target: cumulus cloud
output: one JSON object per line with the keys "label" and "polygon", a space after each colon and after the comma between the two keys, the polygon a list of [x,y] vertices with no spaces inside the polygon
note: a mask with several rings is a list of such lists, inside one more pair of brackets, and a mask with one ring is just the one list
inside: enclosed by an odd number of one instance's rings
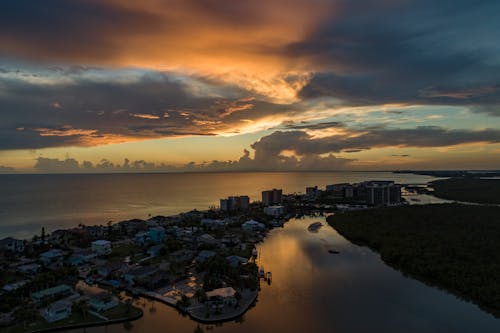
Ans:
{"label": "cumulus cloud", "polygon": [[[245,149],[242,156],[238,160],[202,162],[192,162],[182,165],[173,165],[162,163],[155,163],[142,160],[131,161],[126,158],[122,164],[116,164],[105,159],[95,164],[88,161],[79,162],[71,158],[63,160],[39,157],[34,167],[38,172],[176,172],[199,171],[273,171],[278,170],[301,171],[322,171],[341,170],[349,168],[356,159],[334,156],[338,153],[352,153],[370,149],[374,147],[380,148],[387,147],[415,147],[419,148],[434,147],[443,147],[482,142],[493,143],[500,143],[500,130],[488,129],[474,131],[470,130],[453,130],[437,127],[418,127],[414,129],[393,129],[381,127],[373,127],[345,134],[316,138],[304,131],[299,130],[287,131],[277,131],[260,139],[250,146],[255,151],[252,159],[250,151]],[[409,157],[409,154],[393,154],[392,157]]]}

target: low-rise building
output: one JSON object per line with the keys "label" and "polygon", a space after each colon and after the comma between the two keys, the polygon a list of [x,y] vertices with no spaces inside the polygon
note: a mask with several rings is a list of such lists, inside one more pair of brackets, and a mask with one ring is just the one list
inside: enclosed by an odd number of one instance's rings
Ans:
{"label": "low-rise building", "polygon": [[200,263],[204,262],[208,260],[216,255],[216,252],[207,250],[203,250],[199,252],[195,259],[196,261],[196,262]]}
{"label": "low-rise building", "polygon": [[24,241],[10,237],[8,237],[1,240],[0,241],[0,249],[14,253],[20,253],[24,252],[25,247],[24,245]]}
{"label": "low-rise building", "polygon": [[135,243],[140,246],[143,246],[149,242],[150,242],[149,234],[146,232],[142,231],[140,232],[139,232],[135,235],[134,240]]}
{"label": "low-rise building", "polygon": [[44,252],[40,255],[40,261],[46,266],[50,268],[59,268],[63,266],[63,262],[65,254],[63,250],[57,249],[51,249],[51,250]]}
{"label": "low-rise building", "polygon": [[205,218],[201,220],[201,225],[210,230],[221,229],[223,229],[226,225],[226,224],[223,220],[213,219],[209,219]]}
{"label": "low-rise building", "polygon": [[236,293],[235,289],[231,287],[227,287],[225,288],[221,288],[215,289],[206,293],[208,299],[208,303],[213,306],[222,305],[228,305],[233,306],[237,304]]}
{"label": "low-rise building", "polygon": [[47,307],[40,310],[40,314],[46,321],[50,323],[62,320],[67,318],[71,316],[72,311],[72,303],[65,301],[58,301],[51,304]]}
{"label": "low-rise building", "polygon": [[108,255],[112,253],[112,245],[110,241],[106,240],[96,240],[91,243],[91,250],[99,256],[104,255]]}
{"label": "low-rise building", "polygon": [[24,274],[33,274],[37,273],[41,270],[41,266],[40,265],[35,263],[30,263],[32,264],[28,264],[17,267],[17,271]]}
{"label": "low-rise building", "polygon": [[94,310],[98,312],[106,311],[115,307],[119,305],[119,302],[118,298],[109,293],[105,292],[102,292],[91,296],[89,302],[89,306]]}
{"label": "low-rise building", "polygon": [[165,229],[163,227],[159,226],[157,227],[153,227],[149,229],[148,234],[151,241],[156,244],[160,243],[164,241],[166,237]]}
{"label": "low-rise building", "polygon": [[241,225],[241,228],[245,231],[260,231],[265,230],[265,225],[262,223],[258,222],[254,220],[250,220],[245,222]]}
{"label": "low-rise building", "polygon": [[[152,246],[147,250],[148,255],[152,257],[157,257],[161,255],[161,252],[163,248],[164,250],[164,245],[160,244]],[[166,252],[165,250],[164,255]]]}
{"label": "low-rise building", "polygon": [[124,279],[131,285],[133,285],[153,275],[158,271],[157,267],[150,265],[152,266],[143,266],[135,268],[130,270],[124,275]]}
{"label": "low-rise building", "polygon": [[197,238],[198,243],[200,244],[211,245],[215,245],[218,243],[217,239],[212,236],[209,234],[203,234]]}
{"label": "low-rise building", "polygon": [[63,284],[57,286],[49,288],[36,292],[32,293],[31,296],[32,300],[36,303],[39,303],[49,299],[56,298],[60,298],[68,296],[74,294],[74,290],[70,286]]}
{"label": "low-rise building", "polygon": [[284,214],[285,212],[285,207],[281,205],[272,205],[274,206],[270,206],[264,207],[264,213],[268,215],[276,217]]}
{"label": "low-rise building", "polygon": [[231,255],[231,256],[226,257],[226,259],[228,262],[229,266],[235,268],[248,262],[248,259],[245,258],[240,256],[235,255]]}

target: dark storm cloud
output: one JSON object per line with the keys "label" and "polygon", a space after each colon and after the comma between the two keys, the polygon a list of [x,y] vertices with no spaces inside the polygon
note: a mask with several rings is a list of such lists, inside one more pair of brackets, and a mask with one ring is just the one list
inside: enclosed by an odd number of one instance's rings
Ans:
{"label": "dark storm cloud", "polygon": [[304,40],[289,45],[285,52],[288,57],[295,57],[321,64],[321,68],[299,94],[304,98],[331,96],[343,99],[346,103],[360,105],[401,102],[406,103],[455,105],[500,104],[499,86],[500,78],[499,50],[496,40],[500,38],[497,14],[500,10],[500,3],[496,1],[391,1],[360,0],[356,1],[338,1],[337,14],[334,18]]}
{"label": "dark storm cloud", "polygon": [[116,56],[122,49],[118,44],[114,45],[112,35],[121,35],[131,37],[153,31],[158,28],[160,21],[159,17],[144,12],[128,10],[108,4],[104,1],[60,0],[53,0],[48,3],[44,1],[28,0],[0,1],[0,40],[5,50],[34,59],[65,59],[69,58],[88,59]]}
{"label": "dark storm cloud", "polygon": [[304,121],[299,123],[296,123],[292,121],[293,122],[287,122],[283,124],[282,128],[287,129],[293,129],[297,130],[302,129],[317,130],[333,128],[341,128],[345,127],[345,124],[341,122],[333,121],[329,122],[313,123],[309,123]]}
{"label": "dark storm cloud", "polygon": [[492,143],[500,143],[500,129],[488,129],[475,131],[469,130],[453,130],[432,126],[426,126],[412,129],[399,129],[379,128],[365,129],[343,135],[336,135],[325,137],[315,138],[303,131],[277,131],[270,135],[263,137],[252,145],[256,160],[265,161],[278,155],[284,151],[293,151],[299,155],[316,155],[321,154],[358,151],[384,147],[439,147],[481,142]]}
{"label": "dark storm cloud", "polygon": [[[72,76],[72,82],[59,82],[62,76],[48,77],[55,83],[47,84],[33,83],[17,76],[0,77],[0,110],[0,149],[34,149],[48,147],[71,146],[90,146],[153,138],[193,135],[213,135],[236,128],[245,120],[249,121],[270,115],[293,111],[296,107],[292,105],[279,105],[246,97],[246,92],[231,87],[227,88],[227,96],[240,94],[241,98],[206,97],[194,95],[191,91],[198,84],[207,85],[207,82],[197,83],[192,77],[187,84],[180,78],[156,72],[147,72],[129,80],[111,79],[103,80]],[[56,68],[57,73],[64,73],[63,79],[75,71],[88,70],[87,68]],[[217,86],[221,92],[226,93],[224,86]],[[98,74],[109,72],[91,69]]]}

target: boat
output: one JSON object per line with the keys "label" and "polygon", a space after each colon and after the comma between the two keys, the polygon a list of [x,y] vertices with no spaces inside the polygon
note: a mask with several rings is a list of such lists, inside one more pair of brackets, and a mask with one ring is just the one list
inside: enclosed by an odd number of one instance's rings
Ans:
{"label": "boat", "polygon": [[316,232],[324,225],[320,222],[315,222],[311,224],[308,227],[308,231],[311,232]]}
{"label": "boat", "polygon": [[263,266],[261,266],[259,270],[259,277],[265,277],[265,271]]}
{"label": "boat", "polygon": [[339,254],[340,252],[336,250],[332,249],[329,249],[328,252],[332,254]]}

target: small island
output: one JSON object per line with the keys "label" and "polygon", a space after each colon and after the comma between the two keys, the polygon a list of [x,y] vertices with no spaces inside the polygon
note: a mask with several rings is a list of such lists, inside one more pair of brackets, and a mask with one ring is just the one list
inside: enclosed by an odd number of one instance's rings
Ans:
{"label": "small island", "polygon": [[382,260],[393,267],[412,277],[434,286],[445,289],[460,297],[473,302],[494,315],[500,318],[500,285],[498,281],[500,274],[500,207],[454,204],[439,204],[435,205],[417,205],[354,211],[329,216],[327,222],[350,241],[359,245],[366,246],[380,253]]}

